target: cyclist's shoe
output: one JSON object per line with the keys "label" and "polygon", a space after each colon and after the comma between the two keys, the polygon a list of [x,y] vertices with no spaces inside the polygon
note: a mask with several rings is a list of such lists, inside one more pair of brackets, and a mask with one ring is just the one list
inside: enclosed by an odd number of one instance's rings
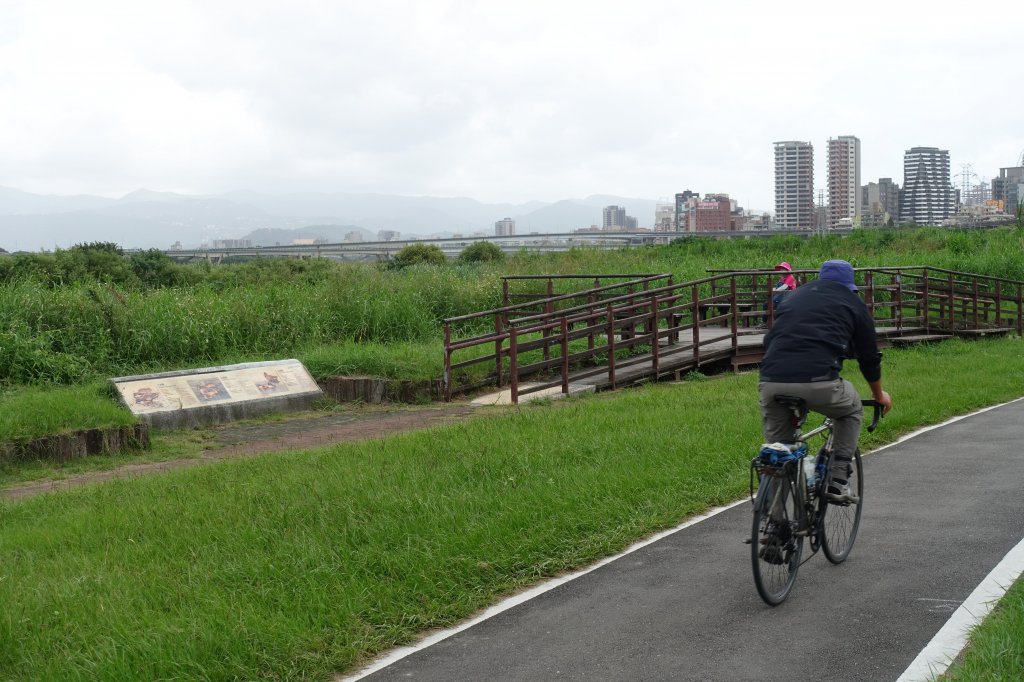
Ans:
{"label": "cyclist's shoe", "polygon": [[825,494],[825,499],[829,502],[835,504],[859,503],[859,498],[846,481],[832,480],[828,485]]}

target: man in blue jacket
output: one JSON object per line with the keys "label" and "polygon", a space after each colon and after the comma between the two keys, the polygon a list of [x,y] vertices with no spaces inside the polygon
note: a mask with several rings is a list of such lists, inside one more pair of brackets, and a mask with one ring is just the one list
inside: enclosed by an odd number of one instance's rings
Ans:
{"label": "man in blue jacket", "polygon": [[831,418],[834,424],[833,459],[825,498],[834,502],[858,501],[848,482],[848,465],[853,458],[861,428],[863,412],[860,397],[852,384],[839,376],[845,358],[855,357],[876,401],[882,405],[884,415],[892,406],[891,396],[882,388],[881,369],[881,354],[878,349],[873,321],[866,306],[856,293],[853,267],[845,260],[831,260],[823,263],[818,278],[788,294],[775,313],[774,325],[764,339],[765,354],[761,364],[759,389],[764,437],[767,443],[792,440],[791,410],[775,402],[774,396],[780,394],[804,398],[807,408]]}

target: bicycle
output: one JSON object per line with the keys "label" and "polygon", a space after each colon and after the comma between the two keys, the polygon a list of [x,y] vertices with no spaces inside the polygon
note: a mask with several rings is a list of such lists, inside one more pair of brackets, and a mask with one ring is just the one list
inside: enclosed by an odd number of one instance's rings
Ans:
{"label": "bicycle", "polygon": [[[750,542],[754,580],[758,593],[767,604],[774,606],[783,602],[793,587],[801,562],[804,540],[808,538],[812,553],[808,560],[821,549],[830,563],[839,564],[847,558],[855,541],[861,517],[863,496],[862,458],[858,447],[847,471],[850,489],[856,491],[856,500],[839,503],[826,501],[825,493],[832,454],[833,422],[827,417],[823,424],[802,435],[800,431],[809,413],[802,398],[776,394],[775,401],[793,411],[794,440],[782,450],[765,447],[751,462],[750,494],[753,505],[753,522]],[[808,439],[827,432],[826,440],[812,462],[808,458]],[[883,407],[874,400],[862,400],[862,405],[874,407],[873,420],[866,430],[875,431]],[[758,484],[756,494],[754,488],[755,473]]]}

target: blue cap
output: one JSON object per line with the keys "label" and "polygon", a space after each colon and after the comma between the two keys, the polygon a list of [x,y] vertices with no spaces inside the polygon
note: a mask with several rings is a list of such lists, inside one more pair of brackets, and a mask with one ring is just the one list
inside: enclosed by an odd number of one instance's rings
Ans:
{"label": "blue cap", "polygon": [[844,260],[830,260],[823,263],[820,270],[819,278],[823,280],[829,280],[837,282],[845,286],[851,291],[857,291],[857,287],[854,282],[854,270],[851,264]]}

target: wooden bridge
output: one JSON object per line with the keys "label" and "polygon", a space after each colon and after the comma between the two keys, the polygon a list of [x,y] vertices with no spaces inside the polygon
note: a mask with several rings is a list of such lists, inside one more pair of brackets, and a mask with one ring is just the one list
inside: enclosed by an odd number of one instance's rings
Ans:
{"label": "wooden bridge", "polygon": [[[503,307],[448,319],[444,321],[444,397],[489,386],[509,389],[513,404],[525,395],[558,387],[567,394],[571,385],[588,385],[600,390],[668,376],[675,378],[713,363],[728,363],[734,369],[761,361],[763,338],[775,318],[771,290],[779,275],[770,269],[713,273],[699,280],[677,283],[667,274],[517,276],[503,278]],[[1024,282],[923,266],[891,268],[859,268],[854,271],[859,291],[873,318],[881,347],[941,340],[955,336],[977,336],[1024,332]],[[817,270],[798,270],[793,273],[801,284],[817,277]],[[533,380],[527,387],[520,382],[527,377]]]}

